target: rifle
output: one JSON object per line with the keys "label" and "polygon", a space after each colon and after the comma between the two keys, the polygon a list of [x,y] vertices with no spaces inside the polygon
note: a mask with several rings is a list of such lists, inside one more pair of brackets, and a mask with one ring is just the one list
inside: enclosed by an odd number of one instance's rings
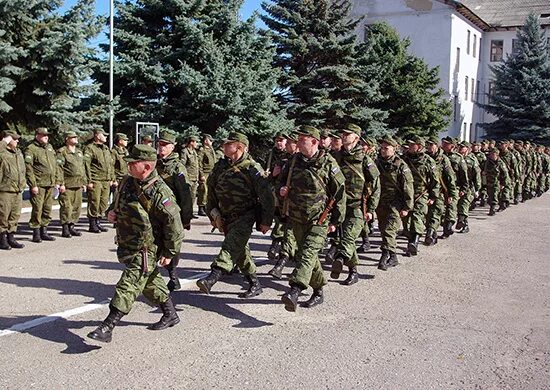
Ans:
{"label": "rifle", "polygon": [[328,202],[326,206],[317,223],[320,226],[322,226],[327,218],[329,213],[330,213],[333,208],[335,203],[335,199],[331,198]]}

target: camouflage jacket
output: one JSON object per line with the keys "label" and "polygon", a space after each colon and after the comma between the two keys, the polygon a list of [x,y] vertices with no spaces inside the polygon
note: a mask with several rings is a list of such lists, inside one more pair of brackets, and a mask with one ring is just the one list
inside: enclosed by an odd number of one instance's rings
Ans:
{"label": "camouflage jacket", "polygon": [[90,143],[84,149],[84,162],[85,166],[86,182],[89,183],[97,181],[115,181],[114,170],[114,166],[110,150],[106,144]]}
{"label": "camouflage jacket", "polygon": [[123,158],[129,154],[128,149],[124,147],[117,146],[115,145],[111,150],[112,159],[114,163],[114,173],[116,180],[121,180],[124,176],[128,174],[127,162]]}
{"label": "camouflage jacket", "polygon": [[215,164],[217,160],[216,153],[212,147],[207,147],[202,146],[199,150],[198,154],[199,170],[200,175],[203,176],[207,175],[211,173]]}
{"label": "camouflage jacket", "polygon": [[199,162],[198,155],[196,150],[186,147],[181,150],[181,160],[186,169],[187,173],[187,177],[190,182],[194,182],[198,181],[199,177]]}
{"label": "camouflage jacket", "polygon": [[440,191],[442,195],[446,198],[452,198],[456,199],[458,196],[458,190],[456,186],[456,175],[453,169],[450,161],[443,151],[439,149],[434,155],[430,155],[436,164],[436,174],[440,184]]}
{"label": "camouflage jacket", "polygon": [[52,187],[57,184],[58,174],[58,169],[55,151],[49,143],[44,145],[40,144],[36,140],[25,150],[26,177],[29,187]]}
{"label": "camouflage jacket", "polygon": [[454,151],[450,153],[445,153],[451,163],[451,165],[456,175],[456,185],[459,191],[465,193],[469,191],[470,187],[468,176],[468,168],[463,156],[458,153]]}
{"label": "camouflage jacket", "polygon": [[414,205],[414,180],[411,171],[405,162],[399,156],[395,155],[387,160],[380,156],[376,159],[376,164],[380,173],[380,184],[381,190],[379,206],[390,207],[394,207],[400,210],[412,210]]}
{"label": "camouflage jacket", "polygon": [[472,152],[473,155],[477,158],[478,162],[479,165],[481,169],[484,169],[485,163],[487,159],[487,158],[486,154],[482,151],[477,151],[479,152]]}
{"label": "camouflage jacket", "polygon": [[57,150],[57,162],[59,166],[59,184],[63,185],[68,188],[79,188],[86,184],[86,183],[83,152],[77,148],[72,153],[67,146],[65,146]]}
{"label": "camouflage jacket", "polygon": [[495,189],[506,188],[511,188],[511,183],[506,164],[499,158],[498,160],[494,161],[488,158],[486,162],[485,171],[486,172],[487,184],[488,189],[491,188]]}
{"label": "camouflage jacket", "polygon": [[468,170],[468,179],[471,191],[478,192],[481,188],[481,169],[477,158],[473,154],[469,154],[464,157]]}
{"label": "camouflage jacket", "polygon": [[158,159],[156,167],[158,173],[173,193],[180,210],[180,215],[183,226],[189,226],[192,218],[192,213],[193,201],[191,197],[191,192],[190,185],[186,176],[187,175],[186,170],[177,153],[174,152],[163,159]]}
{"label": "camouflage jacket", "polygon": [[521,175],[519,164],[517,158],[513,152],[509,151],[504,152],[500,151],[500,159],[506,164],[510,178],[511,182],[514,183],[520,179]]}
{"label": "camouflage jacket", "polygon": [[221,159],[216,163],[212,172],[207,179],[207,201],[206,210],[210,216],[213,209],[218,209],[225,221],[233,221],[246,214],[259,211],[259,219],[262,225],[270,226],[273,220],[274,210],[274,200],[268,180],[264,176],[264,170],[246,152],[240,160],[233,162],[226,158]]}
{"label": "camouflage jacket", "polygon": [[12,150],[6,147],[3,151],[0,152],[0,192],[10,192],[21,193],[25,188],[26,184],[25,175],[26,169],[23,155],[19,149]]}
{"label": "camouflage jacket", "polygon": [[357,208],[362,206],[364,200],[367,212],[374,213],[380,197],[380,185],[379,178],[380,174],[373,160],[365,153],[359,144],[354,149],[348,152],[344,148],[335,154],[335,159],[339,165],[345,180],[345,189],[348,208]]}
{"label": "camouflage jacket", "polygon": [[280,179],[279,186],[275,189],[278,196],[280,187],[286,186],[288,177],[290,175],[289,193],[286,198],[280,198],[281,203],[288,202],[288,216],[291,221],[303,224],[316,224],[331,200],[335,201],[330,214],[329,224],[338,225],[342,223],[345,217],[346,202],[345,185],[345,179],[337,163],[331,155],[323,150],[321,150],[309,160],[302,153],[296,153],[283,168]]}
{"label": "camouflage jacket", "polygon": [[286,158],[288,161],[289,155],[284,149],[280,150],[274,147],[270,151],[267,160],[264,165],[265,165],[265,170],[269,177],[274,183],[279,181],[277,180],[279,179],[273,178],[272,174],[275,166],[280,166],[281,168],[284,164]]}
{"label": "camouflage jacket", "polygon": [[117,215],[116,229],[118,246],[117,253],[119,260],[134,255],[146,248],[156,253],[158,257],[172,258],[179,253],[184,235],[179,210],[171,190],[158,175],[154,170],[151,175],[142,182],[127,175],[122,181],[116,193],[114,202],[110,207]]}
{"label": "camouflage jacket", "polygon": [[411,173],[413,177],[415,199],[421,199],[425,193],[428,198],[434,200],[438,198],[440,193],[440,184],[436,172],[436,163],[427,153],[419,153],[415,154],[407,153],[403,159],[407,164],[411,170]]}

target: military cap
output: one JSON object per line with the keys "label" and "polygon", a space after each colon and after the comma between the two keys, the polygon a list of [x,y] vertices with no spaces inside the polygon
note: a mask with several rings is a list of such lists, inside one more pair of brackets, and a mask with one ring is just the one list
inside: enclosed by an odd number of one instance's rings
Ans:
{"label": "military cap", "polygon": [[481,142],[477,141],[475,141],[470,144],[473,146],[480,146],[481,144]]}
{"label": "military cap", "polygon": [[431,136],[427,138],[426,141],[427,144],[432,144],[439,145],[440,141],[440,139],[436,136]]}
{"label": "military cap", "polygon": [[527,145],[531,145],[531,142],[529,141],[525,141],[524,144]]}
{"label": "military cap", "polygon": [[95,135],[100,134],[102,134],[106,136],[109,134],[107,133],[101,128],[95,128],[93,131],[94,136]]}
{"label": "military cap", "polygon": [[123,158],[126,162],[149,161],[157,161],[157,155],[155,149],[148,145],[140,144],[135,144],[132,148],[128,156],[126,156]]}
{"label": "military cap", "polygon": [[286,134],[282,132],[278,132],[274,135],[273,139],[275,140],[279,138],[286,138]]}
{"label": "military cap", "polygon": [[228,137],[222,142],[224,143],[239,142],[243,144],[247,147],[249,146],[249,141],[246,135],[242,134],[243,133],[235,132],[234,131],[229,133]]}
{"label": "military cap", "polygon": [[403,139],[401,137],[395,136],[397,137],[394,137],[395,142],[399,145],[403,144]]}
{"label": "military cap", "polygon": [[329,131],[330,137],[335,138],[339,138],[337,139],[341,138],[341,133],[337,130],[332,130],[334,131]]}
{"label": "military cap", "polygon": [[455,144],[455,140],[452,137],[448,136],[446,137],[445,137],[441,140],[443,144],[444,143]]}
{"label": "military cap", "polygon": [[298,141],[298,137],[297,133],[293,132],[292,132],[285,136],[286,139],[291,141],[296,142]]}
{"label": "military cap", "polygon": [[519,145],[523,145],[523,141],[519,140],[515,141],[515,143]]}
{"label": "military cap", "polygon": [[7,129],[3,131],[2,134],[3,137],[11,136],[13,138],[11,139],[16,139],[16,140],[20,138],[20,135],[14,130]]}
{"label": "military cap", "polygon": [[408,144],[418,144],[422,146],[425,146],[425,140],[423,137],[416,135],[414,135],[410,137],[409,138],[407,141]]}
{"label": "military cap", "polygon": [[123,133],[116,133],[115,138],[116,141],[121,140],[126,140],[127,142],[128,138],[127,135]]}
{"label": "military cap", "polygon": [[189,142],[194,141],[199,142],[199,140],[200,140],[198,136],[194,135],[189,135],[187,138],[187,142]]}
{"label": "military cap", "polygon": [[153,141],[152,136],[148,135],[144,135],[141,139],[142,141],[146,141],[151,142]]}
{"label": "military cap", "polygon": [[488,151],[488,153],[500,154],[500,152],[498,148],[493,148],[495,147],[491,148]]}
{"label": "military cap", "polygon": [[48,135],[50,134],[48,129],[44,127],[40,127],[35,130],[35,134],[44,135]]}
{"label": "military cap", "polygon": [[213,141],[213,139],[212,135],[208,134],[209,133],[206,133],[202,134],[202,140],[209,139],[211,141]]}
{"label": "military cap", "polygon": [[376,140],[372,137],[363,137],[362,140],[366,145],[373,147],[377,146],[377,144]]}
{"label": "military cap", "polygon": [[346,133],[353,133],[358,135],[361,136],[362,129],[357,125],[353,124],[348,124],[345,128],[341,130],[341,132]]}
{"label": "military cap", "polygon": [[70,138],[74,138],[79,136],[75,133],[77,132],[71,131],[69,131],[65,133],[65,139]]}
{"label": "military cap", "polygon": [[461,142],[460,142],[458,146],[461,147],[469,147],[472,145],[467,141],[463,141]]}
{"label": "military cap", "polygon": [[310,125],[303,125],[296,131],[299,135],[303,135],[310,136],[318,140],[320,140],[320,134],[319,130],[315,127]]}
{"label": "military cap", "polygon": [[158,141],[161,142],[172,144],[176,144],[177,142],[175,133],[169,130],[165,130],[161,132],[160,132]]}
{"label": "military cap", "polygon": [[330,131],[326,128],[322,128],[324,129],[320,129],[320,137],[323,138],[331,137]]}
{"label": "military cap", "polygon": [[399,145],[396,140],[392,137],[391,136],[387,136],[380,139],[379,143],[381,144],[385,143],[394,147],[396,147]]}

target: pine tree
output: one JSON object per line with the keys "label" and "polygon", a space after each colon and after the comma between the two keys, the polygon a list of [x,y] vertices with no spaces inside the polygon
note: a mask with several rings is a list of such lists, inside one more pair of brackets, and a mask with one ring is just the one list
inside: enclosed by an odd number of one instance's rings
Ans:
{"label": "pine tree", "polygon": [[494,91],[489,98],[489,103],[482,106],[490,113],[497,117],[496,121],[484,124],[488,137],[499,139],[508,138],[532,140],[550,144],[550,62],[549,47],[545,40],[544,33],[540,26],[540,22],[537,16],[531,14],[526,19],[525,24],[517,33],[517,51],[506,58],[503,63],[491,68],[494,75]]}
{"label": "pine tree", "polygon": [[88,45],[88,41],[99,33],[101,26],[100,20],[95,16],[95,0],[81,0],[64,14],[59,13],[62,0],[37,0],[33,1],[17,0],[0,0],[0,33],[1,37],[0,52],[0,120],[4,126],[32,129],[39,126],[45,126],[55,130],[68,126],[73,129],[86,128],[86,123],[94,119],[89,112],[82,112],[77,109],[82,96],[89,94],[93,86],[84,82],[90,76],[89,59],[93,51]]}
{"label": "pine tree", "polygon": [[375,76],[376,72],[372,65],[361,61],[363,46],[357,42],[354,30],[359,21],[348,18],[352,4],[349,0],[275,0],[261,4],[266,14],[261,18],[269,28],[277,49],[274,65],[283,71],[279,81],[278,96],[280,103],[288,112],[288,116],[298,124],[306,123],[333,128],[341,128],[350,121],[359,125],[369,133],[376,133],[383,129],[383,120],[386,114],[380,109],[373,109],[370,104],[381,98]]}
{"label": "pine tree", "polygon": [[365,61],[377,66],[380,71],[380,88],[384,99],[378,102],[375,107],[388,109],[389,113],[387,120],[388,127],[399,136],[404,137],[411,135],[436,135],[445,129],[452,111],[450,103],[442,98],[445,92],[442,88],[438,87],[439,79],[437,67],[430,69],[424,61],[408,53],[410,41],[406,39],[401,39],[396,30],[383,21],[369,26],[366,32],[366,40]]}
{"label": "pine tree", "polygon": [[[230,130],[238,130],[261,139],[290,125],[276,104],[273,94],[276,84],[276,75],[271,66],[273,51],[269,39],[258,34],[254,18],[242,22],[237,15],[243,0],[141,0],[117,2],[118,15],[115,19],[115,94],[118,98],[119,106],[115,115],[116,123],[130,129],[135,121],[154,121],[185,135],[192,128],[221,137]],[[95,76],[103,85],[103,93],[107,92],[107,70],[105,66],[98,66]]]}

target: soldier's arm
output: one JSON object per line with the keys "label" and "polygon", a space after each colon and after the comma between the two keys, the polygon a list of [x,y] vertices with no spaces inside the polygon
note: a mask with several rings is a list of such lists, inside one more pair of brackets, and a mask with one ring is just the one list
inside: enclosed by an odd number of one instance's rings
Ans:
{"label": "soldier's arm", "polygon": [[193,202],[191,194],[191,188],[186,177],[186,173],[185,169],[181,163],[180,170],[174,174],[175,194],[178,204],[180,208],[180,215],[183,226],[185,227],[189,227],[192,219],[193,207]]}
{"label": "soldier's arm", "polygon": [[56,156],[57,166],[57,178],[56,182],[60,185],[65,185],[64,173],[64,169],[63,169],[65,162],[65,158],[62,152],[58,151]]}
{"label": "soldier's arm", "polygon": [[184,236],[184,232],[182,222],[180,216],[180,210],[172,193],[166,185],[162,185],[155,196],[154,209],[155,218],[160,222],[158,226],[160,226],[162,230],[161,236],[162,246],[158,255],[162,257],[171,258],[175,257],[180,251]]}
{"label": "soldier's arm", "polygon": [[30,146],[25,152],[25,156],[26,174],[27,183],[30,188],[37,187],[36,177],[34,173],[34,169],[33,165],[34,159],[34,154],[33,150]]}
{"label": "soldier's arm", "polygon": [[328,158],[333,161],[331,161],[328,166],[329,171],[328,174],[328,179],[327,188],[329,192],[328,196],[332,198],[335,202],[330,217],[330,225],[336,226],[340,224],[344,221],[345,215],[346,203],[347,201],[345,191],[345,178],[340,169],[336,161],[331,157]]}
{"label": "soldier's arm", "polygon": [[83,155],[84,166],[86,183],[87,184],[91,183],[91,164],[93,155],[90,147],[89,145],[84,148]]}
{"label": "soldier's arm", "polygon": [[401,189],[403,196],[404,206],[404,210],[409,211],[413,209],[414,205],[414,180],[411,172],[409,168],[406,164],[402,165],[400,179],[401,177]]}
{"label": "soldier's arm", "polygon": [[370,196],[367,201],[367,211],[370,213],[374,213],[378,205],[380,198],[381,189],[380,186],[380,179],[378,176],[372,183],[372,192]]}
{"label": "soldier's arm", "polygon": [[257,162],[249,171],[251,177],[253,181],[255,193],[257,194],[261,208],[261,225],[267,226],[271,226],[275,211],[275,207],[272,189],[269,182],[265,176],[265,172]]}
{"label": "soldier's arm", "polygon": [[431,161],[427,173],[429,198],[433,200],[437,199],[439,197],[441,189],[440,183],[437,176],[437,168],[434,161]]}
{"label": "soldier's arm", "polygon": [[218,208],[218,200],[215,192],[215,188],[220,169],[220,163],[217,163],[214,167],[213,171],[211,173],[208,177],[207,182],[207,198],[206,211],[209,217],[211,217],[211,211]]}
{"label": "soldier's arm", "polygon": [[363,163],[363,173],[366,181],[366,185],[371,188],[371,193],[367,201],[367,211],[370,213],[374,213],[379,201],[380,195],[380,181],[379,179],[380,173],[375,163],[369,156],[365,156]]}

